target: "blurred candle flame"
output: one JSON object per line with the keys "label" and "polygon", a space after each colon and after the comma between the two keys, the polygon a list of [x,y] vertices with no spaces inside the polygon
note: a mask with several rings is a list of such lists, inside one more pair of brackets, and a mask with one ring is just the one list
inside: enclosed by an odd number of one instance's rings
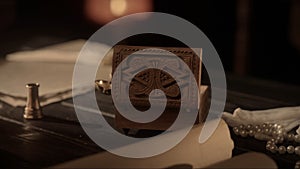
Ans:
{"label": "blurred candle flame", "polygon": [[98,24],[105,24],[113,20],[126,15],[135,13],[144,12],[149,12],[153,11],[153,0],[85,0],[85,6],[84,11],[87,18],[91,21]]}
{"label": "blurred candle flame", "polygon": [[113,15],[116,16],[120,16],[124,14],[127,8],[127,1],[125,0],[110,0],[110,9]]}

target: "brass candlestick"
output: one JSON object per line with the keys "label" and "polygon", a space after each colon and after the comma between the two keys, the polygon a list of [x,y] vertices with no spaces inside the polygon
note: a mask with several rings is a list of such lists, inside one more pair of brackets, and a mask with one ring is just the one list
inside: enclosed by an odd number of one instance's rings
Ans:
{"label": "brass candlestick", "polygon": [[26,85],[27,91],[27,101],[26,106],[24,110],[24,115],[22,116],[26,119],[39,119],[43,117],[42,111],[39,100],[39,96],[38,92],[39,84],[37,83],[30,83]]}

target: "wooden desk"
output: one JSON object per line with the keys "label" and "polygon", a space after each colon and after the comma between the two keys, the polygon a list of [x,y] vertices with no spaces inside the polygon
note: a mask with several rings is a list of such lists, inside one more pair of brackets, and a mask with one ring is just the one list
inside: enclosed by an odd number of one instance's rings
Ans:
{"label": "wooden desk", "polygon": [[[76,117],[73,109],[57,103],[44,107],[45,119],[34,121],[27,121],[22,118],[23,108],[14,108],[4,103],[0,103],[0,131],[1,135],[0,144],[0,153],[2,160],[1,166],[7,168],[33,168],[48,167],[69,160],[103,151],[103,150],[90,140],[76,121]],[[246,109],[263,109],[284,106],[289,106],[300,105],[300,87],[261,80],[249,78],[245,78],[227,75],[228,85],[228,93],[225,111],[232,112],[235,108],[240,107]],[[231,134],[235,144],[235,148],[232,155],[237,155],[246,152],[253,151],[264,152],[275,160],[280,168],[293,168],[295,163],[300,158],[293,155],[275,155],[270,153],[265,150],[265,142],[258,141],[250,138],[242,138]],[[103,100],[109,100],[107,97]],[[68,102],[72,101],[69,98]]]}

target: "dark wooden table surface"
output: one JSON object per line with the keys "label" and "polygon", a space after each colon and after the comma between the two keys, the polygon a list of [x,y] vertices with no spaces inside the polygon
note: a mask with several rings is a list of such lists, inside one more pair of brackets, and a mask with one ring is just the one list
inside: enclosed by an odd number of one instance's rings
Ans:
{"label": "dark wooden table surface", "polygon": [[[0,152],[1,162],[0,166],[7,168],[43,168],[48,167],[70,160],[100,152],[104,150],[99,147],[88,138],[77,121],[73,108],[64,106],[60,103],[55,103],[44,107],[43,110],[46,117],[41,120],[24,120],[22,117],[23,111],[22,107],[15,108],[1,102],[0,105],[0,131],[1,135],[0,144]],[[225,111],[231,112],[238,107],[251,110],[272,108],[286,106],[293,106],[300,105],[300,87],[252,78],[239,77],[231,75],[227,75],[227,81],[228,87]],[[243,153],[251,151],[256,151],[265,153],[275,160],[280,168],[293,168],[296,161],[300,160],[300,156],[290,155],[276,155],[269,153],[265,150],[265,142],[255,140],[251,138],[242,138],[231,134],[234,141],[235,147],[233,151],[233,155],[237,155]],[[111,104],[110,96],[104,95],[100,97],[108,103],[106,104]],[[63,102],[72,103],[70,99]]]}

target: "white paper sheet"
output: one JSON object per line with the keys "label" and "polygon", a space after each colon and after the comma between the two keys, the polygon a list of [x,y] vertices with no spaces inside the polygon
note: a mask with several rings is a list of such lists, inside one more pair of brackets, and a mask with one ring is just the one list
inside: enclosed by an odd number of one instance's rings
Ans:
{"label": "white paper sheet", "polygon": [[[165,168],[176,165],[181,164],[188,164],[196,168],[203,168],[221,161],[226,160],[231,158],[232,154],[232,150],[234,146],[230,136],[230,133],[228,127],[225,122],[221,120],[216,130],[213,134],[205,143],[201,144],[198,141],[201,130],[203,126],[202,124],[196,125],[194,127],[187,136],[187,137],[172,149],[162,154],[148,158],[138,159],[128,158],[122,157],[106,152],[101,153],[64,163],[53,167],[54,168]],[[142,142],[140,142],[135,144],[123,147],[123,149],[129,148],[138,144],[146,144]],[[159,139],[164,139],[159,137],[152,140]],[[175,135],[176,133],[170,133]]]}
{"label": "white paper sheet", "polygon": [[[26,90],[25,85],[28,83],[40,83],[39,93],[41,100],[41,105],[45,105],[72,97],[72,80],[74,65],[81,49],[86,41],[81,39],[54,45],[31,51],[25,51],[8,54],[5,61],[0,62],[0,100],[5,102],[13,106],[25,106],[26,102]],[[101,64],[97,74],[96,79],[101,79],[108,80],[111,72],[111,67],[112,51],[106,55],[106,56]],[[92,54],[104,52],[108,46],[103,44],[93,43],[91,48],[97,51],[91,51]],[[79,94],[87,91],[82,88],[75,92]]]}

